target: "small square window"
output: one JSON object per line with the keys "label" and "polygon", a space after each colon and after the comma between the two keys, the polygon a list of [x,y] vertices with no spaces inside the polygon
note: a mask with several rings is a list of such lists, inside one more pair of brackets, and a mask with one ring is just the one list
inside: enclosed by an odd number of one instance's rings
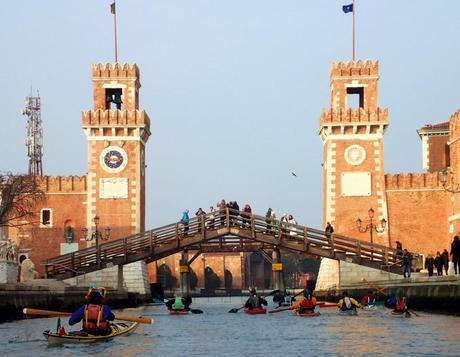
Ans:
{"label": "small square window", "polygon": [[50,209],[42,209],[40,212],[40,226],[45,227],[51,227],[52,225],[52,210]]}

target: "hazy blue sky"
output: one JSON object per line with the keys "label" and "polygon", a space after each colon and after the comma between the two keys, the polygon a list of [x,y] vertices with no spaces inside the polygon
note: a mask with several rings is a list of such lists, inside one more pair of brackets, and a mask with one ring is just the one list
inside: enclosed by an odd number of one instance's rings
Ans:
{"label": "hazy blue sky", "polygon": [[[208,208],[222,198],[251,204],[256,213],[263,214],[270,205],[279,215],[285,212],[292,213],[299,222],[314,227],[321,227],[322,197],[321,164],[323,146],[317,134],[320,111],[329,105],[329,69],[333,61],[350,60],[352,14],[344,14],[340,8],[349,1],[325,0],[226,0],[118,0],[119,62],[135,62],[141,67],[141,106],[150,116],[152,133],[147,148],[147,227],[169,224],[178,219],[186,206],[194,213],[198,207]],[[26,172],[28,163],[24,144],[26,120],[19,112],[31,87],[40,90],[45,141],[44,170],[47,175],[82,175],[86,173],[86,140],[81,128],[81,111],[92,108],[91,63],[113,61],[113,18],[109,11],[110,0],[50,1],[2,1],[0,8],[1,152],[0,171]],[[460,0],[431,1],[425,0],[387,1],[357,0],[357,57],[361,59],[378,59],[380,63],[379,99],[381,107],[388,107],[390,125],[385,136],[385,172],[421,172],[421,143],[415,130],[425,124],[446,121],[460,106],[460,42]]]}

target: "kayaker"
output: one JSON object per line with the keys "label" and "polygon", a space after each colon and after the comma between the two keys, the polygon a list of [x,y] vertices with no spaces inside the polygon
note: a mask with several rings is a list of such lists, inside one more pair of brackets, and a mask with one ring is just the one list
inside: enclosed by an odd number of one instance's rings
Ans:
{"label": "kayaker", "polygon": [[112,321],[116,318],[109,306],[104,304],[107,293],[105,288],[98,288],[91,286],[85,298],[88,302],[72,313],[72,314],[69,320],[69,325],[73,325],[83,320],[82,330],[93,335],[109,335],[111,332],[111,327],[108,321]]}
{"label": "kayaker", "polygon": [[169,300],[166,304],[168,310],[183,310],[190,311],[190,307],[189,307],[192,302],[192,300],[190,296],[186,296],[182,297],[181,296],[177,296],[174,298]]}
{"label": "kayaker", "polygon": [[388,298],[387,302],[389,306],[394,308],[393,312],[399,313],[408,312],[408,300],[406,296],[405,296],[402,288],[398,288],[396,292],[396,297]]}
{"label": "kayaker", "polygon": [[302,314],[313,313],[317,302],[315,297],[313,297],[311,293],[308,289],[304,289],[303,293],[299,300],[295,301],[291,306],[292,309],[297,310],[299,314]]}
{"label": "kayaker", "polygon": [[348,296],[348,292],[346,291],[344,291],[342,295],[343,296],[342,300],[341,298],[337,304],[337,306],[343,311],[356,310],[357,307],[361,307],[361,305],[354,299]]}
{"label": "kayaker", "polygon": [[370,306],[375,305],[376,299],[376,297],[372,290],[369,290],[366,295],[363,296],[360,302],[362,304],[360,305]]}
{"label": "kayaker", "polygon": [[250,289],[250,296],[246,302],[244,306],[246,308],[250,310],[257,308],[262,308],[262,306],[266,306],[268,305],[267,301],[261,296],[258,296],[255,288]]}

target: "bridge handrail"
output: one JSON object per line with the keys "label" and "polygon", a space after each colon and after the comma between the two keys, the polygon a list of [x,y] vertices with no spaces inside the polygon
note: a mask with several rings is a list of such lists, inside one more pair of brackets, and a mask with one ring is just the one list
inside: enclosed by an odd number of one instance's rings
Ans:
{"label": "bridge handrail", "polygon": [[[99,244],[99,256],[94,246],[46,260],[44,264],[47,273],[58,274],[63,270],[55,265],[67,266],[75,270],[104,262],[108,262],[118,257],[124,257],[124,263],[130,262],[126,255],[142,252],[153,252],[159,247],[164,245],[178,248],[184,238],[197,234],[201,234],[203,243],[214,238],[208,238],[208,232],[215,231],[220,238],[211,244],[217,243],[221,245],[225,242],[230,242],[219,236],[219,229],[235,227],[239,229],[243,227],[250,230],[251,234],[249,239],[256,240],[262,235],[268,235],[285,242],[290,242],[304,246],[315,246],[324,250],[329,250],[331,258],[339,252],[358,255],[359,259],[381,260],[388,264],[396,261],[398,251],[394,248],[336,234],[327,235],[324,231],[296,224],[289,223],[254,214],[248,215],[244,212],[227,208],[200,216],[191,218],[187,223],[177,222],[159,227],[143,232]],[[235,243],[243,244],[245,240],[238,238]],[[225,230],[223,234],[229,232]]]}

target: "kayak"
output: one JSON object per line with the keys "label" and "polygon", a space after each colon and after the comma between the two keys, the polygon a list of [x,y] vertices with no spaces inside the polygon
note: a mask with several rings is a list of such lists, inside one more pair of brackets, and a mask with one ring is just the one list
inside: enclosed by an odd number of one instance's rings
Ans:
{"label": "kayak", "polygon": [[320,314],[320,312],[319,311],[315,312],[311,312],[299,313],[297,309],[295,312],[295,313],[297,316],[304,317],[310,317],[319,316]]}
{"label": "kayak", "polygon": [[404,312],[400,312],[392,311],[390,312],[390,316],[398,318],[410,318],[411,316],[411,315],[408,311]]}
{"label": "kayak", "polygon": [[257,308],[249,309],[245,308],[244,311],[245,313],[253,315],[260,314],[266,314],[267,312],[267,310],[263,308]]}
{"label": "kayak", "polygon": [[172,315],[185,315],[189,314],[189,311],[184,309],[182,310],[175,310],[171,309],[170,311],[169,309],[169,314]]}
{"label": "kayak", "polygon": [[369,312],[373,312],[378,311],[378,307],[375,305],[367,305],[363,306],[363,311]]}
{"label": "kayak", "polygon": [[119,336],[128,334],[134,331],[140,323],[134,323],[130,324],[118,322],[116,323],[111,323],[112,330],[111,334],[104,336],[98,336],[89,334],[83,331],[71,331],[62,335],[58,333],[47,330],[42,333],[48,341],[48,344],[51,345],[69,343],[90,343],[103,341],[107,341]]}
{"label": "kayak", "polygon": [[339,314],[342,315],[350,316],[357,315],[357,311],[356,309],[353,309],[349,310],[339,310]]}

